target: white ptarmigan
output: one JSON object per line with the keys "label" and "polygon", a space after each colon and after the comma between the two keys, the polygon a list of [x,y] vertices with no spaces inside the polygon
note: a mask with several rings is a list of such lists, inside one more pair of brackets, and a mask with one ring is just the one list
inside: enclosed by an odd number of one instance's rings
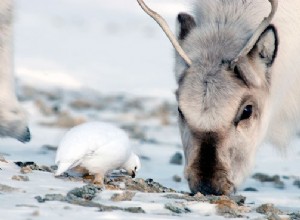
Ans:
{"label": "white ptarmigan", "polygon": [[100,122],[89,122],[73,127],[65,134],[60,143],[57,150],[55,162],[58,166],[58,168],[55,175],[57,176],[68,170],[78,166],[86,169],[90,175],[95,175],[94,183],[103,184],[104,176],[107,172],[116,169],[124,168],[128,173],[134,177],[136,172],[140,169],[141,166],[139,158],[133,151],[129,143],[129,139],[126,133],[119,128],[108,123]]}

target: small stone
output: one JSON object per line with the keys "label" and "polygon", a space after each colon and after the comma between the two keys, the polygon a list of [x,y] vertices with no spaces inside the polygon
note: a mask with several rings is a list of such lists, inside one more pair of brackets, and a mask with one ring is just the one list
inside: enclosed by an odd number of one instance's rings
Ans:
{"label": "small stone", "polygon": [[217,205],[217,210],[218,214],[227,217],[238,217],[240,216],[239,212],[239,208],[237,204],[233,201],[228,199],[221,199],[216,201],[212,203]]}
{"label": "small stone", "polygon": [[280,181],[280,176],[276,175],[272,176],[270,176],[266,174],[261,173],[257,173],[255,174],[251,177],[261,182],[275,182]]}
{"label": "small stone", "polygon": [[35,211],[30,215],[35,216],[39,216],[40,214],[38,210]]}
{"label": "small stone", "polygon": [[61,194],[46,194],[44,198],[44,201],[63,201],[67,200],[64,198],[66,197]]}
{"label": "small stone", "polygon": [[16,188],[14,188],[7,185],[0,184],[0,192],[3,193],[8,193],[13,192],[19,190]]}
{"label": "small stone", "polygon": [[32,169],[28,166],[24,167],[23,166],[20,170],[21,173],[23,174],[27,174],[32,172]]}
{"label": "small stone", "polygon": [[246,198],[247,197],[239,195],[236,195],[228,197],[233,201],[239,205],[240,205],[240,206],[245,204]]}
{"label": "small stone", "polygon": [[29,181],[29,180],[28,176],[17,175],[14,175],[14,177],[13,175],[11,179],[13,180],[20,181]]}
{"label": "small stone", "polygon": [[126,201],[131,201],[133,197],[134,197],[136,193],[134,192],[126,191],[122,193],[118,193],[114,194],[113,195],[111,198],[111,200],[115,202]]}
{"label": "small stone", "polygon": [[145,213],[145,211],[140,207],[130,207],[128,208],[124,208],[124,211],[132,213]]}
{"label": "small stone", "polygon": [[174,213],[178,214],[185,213],[189,213],[192,211],[183,205],[182,204],[178,204],[166,203],[165,205],[165,208],[169,210]]}
{"label": "small stone", "polygon": [[49,151],[56,151],[58,147],[57,146],[49,145],[43,145],[42,148]]}
{"label": "small stone", "polygon": [[263,204],[256,209],[257,212],[261,214],[271,215],[272,214],[280,214],[284,213],[273,205],[275,204],[268,203],[267,204]]}
{"label": "small stone", "polygon": [[244,189],[244,191],[253,192],[257,192],[258,190],[256,188],[252,187],[248,187]]}
{"label": "small stone", "polygon": [[282,220],[282,218],[276,214],[274,213],[270,214],[272,215],[267,216],[267,219],[270,220]]}
{"label": "small stone", "polygon": [[182,180],[182,178],[180,176],[176,175],[174,175],[173,178],[172,178],[174,182],[181,182]]}
{"label": "small stone", "polygon": [[45,201],[41,196],[38,196],[34,197],[39,203],[44,203]]}
{"label": "small stone", "polygon": [[183,157],[181,153],[179,152],[177,152],[171,157],[170,162],[171,164],[180,165],[184,164],[183,163]]}
{"label": "small stone", "polygon": [[295,180],[293,183],[293,185],[298,186],[296,187],[300,188],[300,180]]}
{"label": "small stone", "polygon": [[94,185],[89,185],[91,184],[78,188],[76,188],[72,190],[67,193],[67,197],[71,199],[76,198],[81,198],[87,200],[91,200],[97,195],[95,194],[101,191],[101,188],[98,187]]}
{"label": "small stone", "polygon": [[3,155],[0,154],[0,162],[7,163],[8,163],[5,159]]}

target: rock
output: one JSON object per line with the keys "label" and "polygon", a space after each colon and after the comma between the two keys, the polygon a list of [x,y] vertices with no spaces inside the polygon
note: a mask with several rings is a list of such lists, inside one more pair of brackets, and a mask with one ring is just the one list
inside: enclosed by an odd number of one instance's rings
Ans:
{"label": "rock", "polygon": [[35,211],[31,214],[31,215],[35,217],[40,216],[40,212],[37,210]]}
{"label": "rock", "polygon": [[14,162],[17,166],[22,167],[20,168],[27,166],[38,166],[33,162],[23,162],[17,161],[19,162]]}
{"label": "rock", "polygon": [[181,182],[182,180],[182,178],[180,176],[176,175],[174,175],[173,178],[172,178],[174,182]]}
{"label": "rock", "polygon": [[256,209],[257,212],[261,214],[269,215],[274,214],[279,215],[284,213],[273,205],[275,204],[267,203],[267,204],[263,204]]}
{"label": "rock", "polygon": [[[88,101],[90,100],[77,99],[79,100],[75,100],[69,103],[70,107],[77,110],[82,110],[94,108],[94,109],[98,109],[98,107],[95,103],[96,102]],[[100,110],[101,108],[101,107],[99,108]]]}
{"label": "rock", "polygon": [[107,183],[106,188],[111,186],[115,189],[116,188],[121,189],[120,187],[120,183],[125,183],[125,188],[126,190],[152,193],[157,193],[176,192],[176,191],[170,188],[165,187],[158,183],[150,179],[145,180],[140,178],[136,178],[134,179],[128,176],[120,176],[122,177],[117,177],[110,179]]}
{"label": "rock", "polygon": [[20,167],[25,169],[25,167],[27,167],[26,169],[31,168],[29,169],[34,170],[46,172],[52,172],[53,174],[54,170],[47,166],[41,165],[43,166],[38,166],[36,163],[32,162],[21,162],[19,161],[14,163]]}
{"label": "rock", "polygon": [[185,213],[189,213],[192,211],[186,207],[182,204],[172,203],[166,203],[165,206],[165,208],[169,210],[174,213],[179,214]]}
{"label": "rock", "polygon": [[296,187],[300,188],[300,180],[295,180],[293,183],[293,185],[298,186]]}
{"label": "rock", "polygon": [[35,101],[35,104],[36,106],[44,116],[49,116],[53,115],[57,113],[57,108],[50,105],[45,102],[40,99],[39,99]]}
{"label": "rock", "polygon": [[171,164],[180,165],[184,164],[183,163],[183,157],[181,153],[179,152],[177,152],[171,157],[170,162]]}
{"label": "rock", "polygon": [[40,203],[43,203],[47,201],[66,201],[65,195],[64,197],[62,194],[46,194],[44,198],[43,198],[40,196],[33,197]]}
{"label": "rock", "polygon": [[300,212],[296,213],[291,213],[287,215],[290,217],[290,220],[299,220],[300,218]]}
{"label": "rock", "polygon": [[32,172],[32,169],[28,166],[24,167],[23,166],[20,170],[21,173],[23,174],[27,174]]}
{"label": "rock", "polygon": [[133,197],[134,197],[136,193],[135,192],[125,191],[121,193],[112,194],[114,195],[111,198],[111,200],[115,202],[126,201],[131,201]]}
{"label": "rock", "polygon": [[70,113],[66,112],[61,112],[58,116],[56,120],[52,122],[42,122],[39,124],[46,126],[54,127],[65,128],[70,128],[78,125],[83,123],[87,121],[86,118],[78,116],[72,116]]}
{"label": "rock", "polygon": [[10,193],[16,191],[18,191],[18,189],[13,187],[11,187],[7,185],[0,184],[0,192],[3,193]]}
{"label": "rock", "polygon": [[267,219],[270,220],[282,220],[282,218],[276,214],[272,213],[271,215],[267,216]]}
{"label": "rock", "polygon": [[102,204],[91,201],[91,198],[94,197],[94,193],[96,189],[90,185],[85,186],[80,188],[76,188],[70,191],[67,195],[68,196],[64,196],[60,194],[46,194],[44,198],[40,196],[36,196],[35,198],[39,203],[43,203],[47,201],[56,201],[65,202],[73,205],[77,205],[85,207],[92,207],[99,208],[99,212],[110,211],[119,210],[127,212],[136,213],[145,213],[145,211],[140,207],[133,207],[123,208],[115,206],[110,206],[102,205]]}
{"label": "rock", "polygon": [[5,159],[3,155],[0,154],[0,162],[7,163],[8,163]]}
{"label": "rock", "polygon": [[81,198],[85,200],[91,200],[95,197],[97,193],[101,191],[101,188],[97,187],[99,186],[89,184],[79,188],[76,188],[72,190],[67,193],[67,197],[73,199],[74,197],[79,198]]}
{"label": "rock", "polygon": [[250,187],[248,187],[244,189],[244,191],[253,192],[257,192],[258,190],[256,188]]}
{"label": "rock", "polygon": [[227,199],[221,199],[216,201],[212,204],[216,204],[217,206],[217,212],[218,214],[226,217],[233,218],[241,217],[240,213],[239,215],[239,211],[240,211],[238,206],[234,201]]}
{"label": "rock", "polygon": [[282,182],[279,175],[270,176],[266,174],[258,173],[257,173],[252,176],[252,178],[253,178],[259,181],[264,183],[265,182],[272,182],[274,183],[274,187],[280,189],[284,189],[285,187],[285,185],[283,181]]}
{"label": "rock", "polygon": [[229,199],[230,199],[236,203],[240,206],[245,204],[246,198],[245,196],[237,195],[232,195],[234,196],[230,196]]}
{"label": "rock", "polygon": [[251,177],[261,182],[276,182],[280,180],[280,176],[276,175],[272,176],[266,175],[268,174],[259,173],[257,173],[255,174]]}
{"label": "rock", "polygon": [[28,176],[17,175],[14,175],[14,177],[13,175],[11,179],[13,180],[20,181],[29,181],[29,180]]}
{"label": "rock", "polygon": [[56,153],[57,149],[57,146],[49,145],[45,144],[47,145],[43,145],[42,148],[49,151],[55,151]]}
{"label": "rock", "polygon": [[145,211],[140,207],[131,207],[127,208],[125,208],[122,210],[128,212],[133,213],[145,213]]}

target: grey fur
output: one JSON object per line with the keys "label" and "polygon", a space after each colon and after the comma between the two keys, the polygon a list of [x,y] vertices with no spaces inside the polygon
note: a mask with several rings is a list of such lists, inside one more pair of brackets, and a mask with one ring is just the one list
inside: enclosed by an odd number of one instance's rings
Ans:
{"label": "grey fur", "polygon": [[[180,57],[176,56],[175,72],[178,84],[177,97],[180,112],[179,123],[186,161],[185,168],[185,174],[192,192],[201,192],[205,194],[229,194],[244,180],[253,165],[256,149],[265,137],[268,126],[270,94],[272,83],[272,65],[276,55],[279,40],[275,29],[270,27],[262,34],[259,40],[247,56],[241,59],[234,70],[229,68],[229,64],[238,54],[247,42],[264,17],[268,15],[270,7],[267,0],[197,0],[194,5],[194,16],[197,26],[192,28],[183,40],[179,39],[182,47],[192,61],[192,65],[188,68]],[[249,119],[239,121],[245,107],[250,105],[253,109],[253,113]],[[209,150],[205,149],[205,153],[201,152],[203,146],[208,147],[211,140],[211,147],[216,148],[215,156],[208,156]],[[218,139],[198,134],[213,134]],[[208,169],[211,175],[204,174]],[[207,159],[215,161],[200,162]]]}

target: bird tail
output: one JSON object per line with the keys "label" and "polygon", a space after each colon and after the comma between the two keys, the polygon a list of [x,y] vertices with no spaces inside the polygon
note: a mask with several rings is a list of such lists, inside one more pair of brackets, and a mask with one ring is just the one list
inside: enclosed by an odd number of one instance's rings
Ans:
{"label": "bird tail", "polygon": [[59,176],[60,175],[66,171],[70,168],[72,164],[71,163],[67,163],[61,162],[58,164],[58,168],[55,174],[55,176]]}

